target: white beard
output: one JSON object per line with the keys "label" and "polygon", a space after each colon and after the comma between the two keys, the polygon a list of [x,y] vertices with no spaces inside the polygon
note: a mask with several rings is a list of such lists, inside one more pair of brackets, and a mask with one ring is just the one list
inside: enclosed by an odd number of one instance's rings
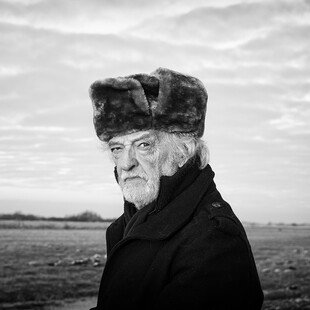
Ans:
{"label": "white beard", "polygon": [[[123,172],[119,180],[119,184],[122,190],[123,195],[126,201],[133,203],[138,210],[145,206],[157,199],[159,191],[160,185],[160,178],[162,175],[167,176],[171,176],[177,171],[178,167],[177,163],[173,163],[173,157],[169,157],[160,163],[160,170],[154,169],[152,176],[148,176],[143,172],[138,173],[136,172]],[[130,177],[134,177],[138,176],[139,178],[130,179]]]}
{"label": "white beard", "polygon": [[159,177],[158,180],[152,180],[146,181],[141,179],[137,179],[131,180],[125,182],[122,188],[123,195],[126,200],[134,204],[138,210],[152,202],[157,198],[159,190]]}

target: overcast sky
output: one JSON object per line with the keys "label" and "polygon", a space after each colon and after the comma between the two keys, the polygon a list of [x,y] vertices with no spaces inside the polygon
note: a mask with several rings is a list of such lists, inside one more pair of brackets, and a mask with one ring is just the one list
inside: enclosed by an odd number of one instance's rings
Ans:
{"label": "overcast sky", "polygon": [[205,139],[210,147],[212,169],[216,172],[215,181],[222,195],[231,205],[241,220],[263,222],[310,222],[310,125],[310,1],[248,1],[162,0],[156,1],[134,0],[0,0],[0,213],[19,211],[36,214],[61,216],[88,210],[97,212],[104,217],[116,217],[122,213],[122,198],[113,176],[113,166],[97,139],[93,128],[91,103],[88,94],[88,87],[94,80],[142,72],[149,73],[160,67],[165,67],[197,77],[203,81],[209,94]]}

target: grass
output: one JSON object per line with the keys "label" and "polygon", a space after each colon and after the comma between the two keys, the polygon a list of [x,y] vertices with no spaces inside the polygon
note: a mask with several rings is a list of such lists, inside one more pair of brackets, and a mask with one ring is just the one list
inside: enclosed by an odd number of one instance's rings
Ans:
{"label": "grass", "polygon": [[[18,223],[14,222],[6,223],[0,220],[0,275],[1,279],[0,302],[0,309],[41,309],[45,306],[59,304],[61,300],[69,299],[73,300],[97,295],[101,275],[105,261],[105,229],[109,223],[83,223],[71,222],[61,223],[47,222],[43,223],[37,222]],[[264,310],[279,309],[283,310],[310,309],[310,227],[302,226],[254,226],[249,225],[246,229],[251,243],[265,295]]]}
{"label": "grass", "polygon": [[249,227],[246,229],[251,243],[258,270],[265,296],[264,310],[279,309],[283,310],[306,309],[310,309],[310,227],[302,226],[276,226],[274,227],[267,226],[263,227]]}
{"label": "grass", "polygon": [[24,221],[20,220],[0,220],[0,229],[92,229],[90,230],[98,229],[102,230],[110,224],[109,222],[87,222],[67,221],[57,221],[35,220],[34,221],[28,220]]}
{"label": "grass", "polygon": [[[102,229],[17,229],[1,229],[1,241],[0,274],[1,278],[0,303],[4,309],[9,309],[15,304],[13,308],[26,309],[32,309],[54,301],[70,298],[80,298],[84,296],[93,296],[97,294],[99,283],[105,260],[105,229],[107,224],[101,223]],[[18,304],[25,304],[25,308],[19,308]]]}

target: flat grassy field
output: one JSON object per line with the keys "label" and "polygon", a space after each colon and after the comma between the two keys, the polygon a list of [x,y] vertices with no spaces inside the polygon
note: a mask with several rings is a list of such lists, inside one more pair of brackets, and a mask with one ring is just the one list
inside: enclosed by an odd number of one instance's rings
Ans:
{"label": "flat grassy field", "polygon": [[[30,222],[0,221],[0,275],[1,279],[0,300],[0,309],[41,309],[60,306],[64,300],[74,301],[96,296],[105,260],[105,230],[109,223],[84,223],[68,222],[64,223],[40,221]],[[251,243],[265,295],[264,310],[283,309],[289,310],[300,309],[310,309],[310,226],[271,226],[245,225]]]}
{"label": "flat grassy field", "polygon": [[310,226],[283,226],[252,226],[245,227],[251,244],[265,296],[265,300],[263,309],[267,310],[290,310],[301,309],[305,310],[310,309]]}
{"label": "flat grassy field", "polygon": [[96,296],[101,275],[105,261],[105,229],[109,223],[77,223],[31,222],[19,223],[22,228],[16,228],[16,222],[5,223],[1,220],[0,225],[0,274],[1,279],[0,302],[0,309],[42,309],[44,305],[51,305],[65,299],[78,299],[88,296]]}

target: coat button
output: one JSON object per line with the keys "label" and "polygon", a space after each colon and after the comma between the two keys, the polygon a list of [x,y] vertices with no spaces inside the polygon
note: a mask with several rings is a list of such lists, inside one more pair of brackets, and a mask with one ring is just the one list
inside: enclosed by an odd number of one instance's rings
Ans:
{"label": "coat button", "polygon": [[219,202],[213,202],[212,205],[212,207],[216,208],[220,208],[224,206]]}

